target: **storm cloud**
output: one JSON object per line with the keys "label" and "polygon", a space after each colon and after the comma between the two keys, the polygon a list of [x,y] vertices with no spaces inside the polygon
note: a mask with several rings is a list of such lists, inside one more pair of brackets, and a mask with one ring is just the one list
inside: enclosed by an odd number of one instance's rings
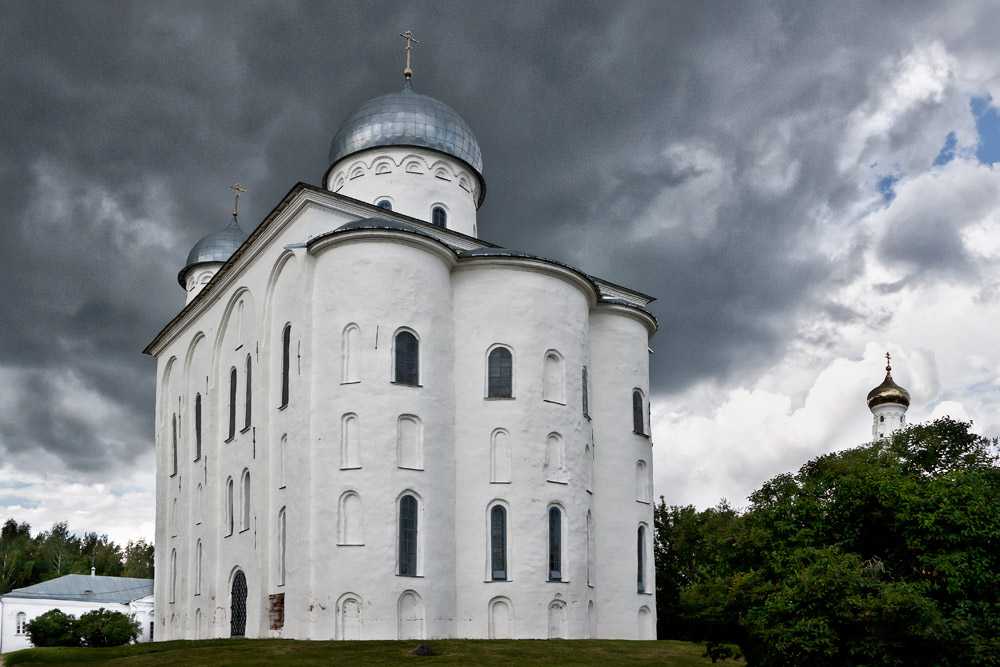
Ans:
{"label": "storm cloud", "polygon": [[[133,477],[151,461],[154,365],[140,350],[184,303],[175,276],[193,242],[226,222],[232,181],[248,184],[240,220],[252,228],[296,181],[318,183],[327,165],[327,145],[341,121],[363,101],[401,86],[402,29],[417,34],[414,87],[453,106],[471,124],[482,146],[489,195],[479,217],[480,235],[501,245],[558,259],[658,297],[653,309],[664,327],[655,339],[654,390],[660,413],[683,412],[705,387],[752,385],[788,358],[805,359],[813,378],[838,354],[861,358],[864,342],[847,351],[839,342],[847,328],[866,325],[869,338],[886,331],[899,308],[894,300],[923,282],[972,283],[985,295],[994,283],[967,242],[976,222],[990,217],[995,171],[956,181],[955,205],[930,209],[909,180],[928,170],[951,136],[951,156],[975,169],[978,128],[969,99],[989,108],[1000,86],[994,52],[1000,9],[995,3],[689,3],[445,2],[169,2],[7,3],[0,24],[2,263],[7,287],[0,303],[0,471],[12,477],[50,472],[96,484]],[[888,177],[895,191],[888,201],[877,185]],[[902,268],[898,276],[871,269],[878,263]],[[788,392],[801,399],[812,380],[804,380]],[[909,205],[913,216],[890,213]]]}

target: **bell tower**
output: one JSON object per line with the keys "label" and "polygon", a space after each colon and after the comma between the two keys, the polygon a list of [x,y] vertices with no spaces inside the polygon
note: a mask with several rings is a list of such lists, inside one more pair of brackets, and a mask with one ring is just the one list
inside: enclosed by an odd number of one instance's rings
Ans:
{"label": "bell tower", "polygon": [[870,391],[867,397],[867,404],[873,415],[872,440],[891,437],[894,432],[906,426],[906,413],[910,403],[910,396],[908,391],[895,383],[891,375],[891,355],[887,352],[885,356],[887,361],[885,378],[882,383]]}

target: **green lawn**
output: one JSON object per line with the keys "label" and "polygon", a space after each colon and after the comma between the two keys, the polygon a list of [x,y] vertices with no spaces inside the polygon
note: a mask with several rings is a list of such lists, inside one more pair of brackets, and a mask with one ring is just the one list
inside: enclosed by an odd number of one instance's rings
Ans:
{"label": "green lawn", "polygon": [[161,642],[106,649],[66,648],[27,649],[4,655],[5,667],[17,665],[83,663],[94,665],[126,665],[130,667],[180,665],[246,666],[259,665],[383,665],[404,663],[454,665],[599,665],[613,667],[620,665],[695,666],[711,665],[711,661],[702,657],[703,645],[676,641],[645,641],[577,640],[538,641],[436,640],[426,642],[437,655],[426,657],[413,656],[411,652],[419,641],[376,641],[354,642],[276,640],[220,640]]}

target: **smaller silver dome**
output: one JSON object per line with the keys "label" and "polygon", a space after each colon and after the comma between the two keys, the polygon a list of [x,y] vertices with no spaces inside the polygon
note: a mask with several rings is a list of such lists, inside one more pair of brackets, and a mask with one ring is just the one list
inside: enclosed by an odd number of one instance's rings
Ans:
{"label": "smaller silver dome", "polygon": [[201,238],[192,248],[188,255],[184,266],[178,275],[178,281],[183,288],[185,285],[185,277],[189,269],[199,264],[212,263],[224,263],[230,258],[237,248],[241,246],[247,236],[234,217],[226,226]]}

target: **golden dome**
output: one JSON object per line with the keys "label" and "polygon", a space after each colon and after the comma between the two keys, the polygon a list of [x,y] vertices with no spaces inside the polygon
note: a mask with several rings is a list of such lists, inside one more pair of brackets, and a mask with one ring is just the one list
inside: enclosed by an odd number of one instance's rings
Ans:
{"label": "golden dome", "polygon": [[878,405],[891,403],[898,404],[908,407],[910,403],[910,396],[908,391],[894,382],[891,375],[891,364],[888,352],[887,356],[886,376],[882,383],[870,391],[867,396],[867,403],[869,408],[872,409]]}

